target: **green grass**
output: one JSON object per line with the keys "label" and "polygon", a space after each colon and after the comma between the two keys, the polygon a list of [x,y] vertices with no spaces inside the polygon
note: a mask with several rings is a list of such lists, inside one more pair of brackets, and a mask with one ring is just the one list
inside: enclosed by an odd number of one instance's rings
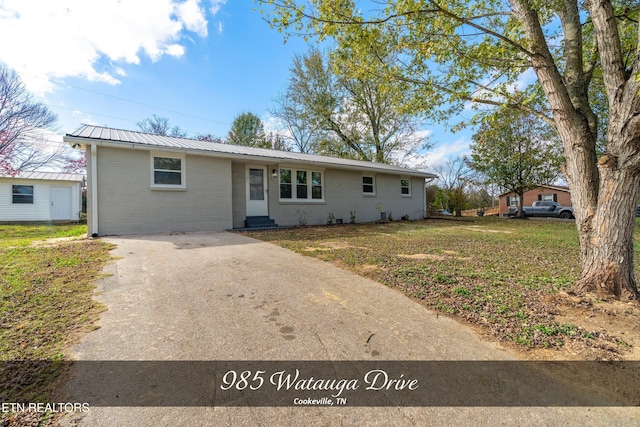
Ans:
{"label": "green grass", "polygon": [[47,239],[52,239],[70,237],[81,237],[86,235],[87,231],[86,225],[80,224],[63,224],[59,225],[49,224],[6,224],[0,226],[0,248],[12,246],[27,246],[31,244],[35,241],[39,241]]}
{"label": "green grass", "polygon": [[587,338],[593,334],[578,327],[557,324],[553,317],[554,307],[548,298],[569,289],[579,276],[579,251],[576,227],[573,222],[507,220],[499,218],[482,217],[471,220],[430,220],[410,222],[314,227],[246,233],[253,237],[274,243],[297,252],[330,261],[402,291],[428,307],[487,328],[496,336],[529,347],[560,347],[567,341]]}
{"label": "green grass", "polygon": [[[90,330],[95,319],[103,307],[93,299],[94,281],[100,276],[102,268],[110,259],[109,251],[113,246],[98,240],[86,240],[79,238],[87,233],[85,225],[1,225],[0,230],[0,362],[21,361],[22,372],[11,371],[3,362],[0,375],[4,381],[20,378],[20,390],[18,394],[27,401],[47,401],[60,372],[37,362],[63,360],[65,356],[65,351],[81,331]],[[29,363],[33,361],[33,369],[26,369]],[[68,237],[77,239],[49,240]],[[26,377],[28,386],[23,385]]]}

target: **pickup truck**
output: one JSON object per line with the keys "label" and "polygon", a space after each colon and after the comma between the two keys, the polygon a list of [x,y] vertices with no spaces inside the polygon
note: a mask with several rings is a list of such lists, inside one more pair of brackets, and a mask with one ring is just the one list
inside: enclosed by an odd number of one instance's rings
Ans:
{"label": "pickup truck", "polygon": [[[524,206],[523,210],[525,217],[550,217],[555,218],[570,219],[574,218],[572,207],[563,206],[554,201],[536,201],[530,206]],[[510,217],[516,216],[518,212],[517,207],[511,207],[506,215]]]}

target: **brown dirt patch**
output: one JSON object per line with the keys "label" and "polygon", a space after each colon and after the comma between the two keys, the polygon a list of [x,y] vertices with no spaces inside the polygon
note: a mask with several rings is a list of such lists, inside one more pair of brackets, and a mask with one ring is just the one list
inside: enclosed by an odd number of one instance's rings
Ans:
{"label": "brown dirt patch", "polygon": [[532,309],[551,313],[555,322],[560,325],[575,325],[577,333],[586,335],[588,338],[570,339],[564,337],[562,345],[547,347],[525,347],[505,339],[499,328],[488,328],[480,322],[470,322],[455,315],[453,318],[468,327],[472,328],[476,334],[486,340],[495,342],[517,353],[524,360],[536,360],[615,361],[640,361],[640,305],[636,302],[614,301],[602,301],[590,296],[578,296],[561,292],[556,295],[548,296],[530,304]]}
{"label": "brown dirt patch", "polygon": [[[612,301],[603,301],[593,298],[567,295],[559,301],[557,318],[558,322],[575,324],[591,331],[614,336],[617,343],[616,347],[621,349],[617,351],[618,357],[623,360],[640,360],[640,308],[637,302]],[[581,356],[585,356],[584,352],[577,349],[567,348],[569,352]],[[601,352],[611,352],[607,345],[600,348]]]}
{"label": "brown dirt patch", "polygon": [[509,234],[513,234],[511,231],[507,230],[501,230],[489,229],[478,226],[469,226],[463,228],[470,231],[474,231],[488,233],[498,233]]}
{"label": "brown dirt patch", "polygon": [[442,255],[436,254],[417,253],[419,254],[398,254],[397,256],[401,258],[414,259],[427,259],[431,260],[440,261],[444,260],[448,257]]}
{"label": "brown dirt patch", "polygon": [[443,261],[452,258],[458,260],[466,260],[470,258],[466,257],[461,257],[457,251],[445,250],[440,254],[417,253],[415,254],[398,254],[397,256],[401,258],[417,260],[422,260]]}
{"label": "brown dirt patch", "polygon": [[327,251],[347,249],[368,249],[363,247],[353,245],[347,242],[337,241],[329,241],[327,242],[321,242],[319,246],[311,246],[304,249],[306,251]]}
{"label": "brown dirt patch", "polygon": [[352,269],[355,273],[368,278],[374,279],[386,270],[382,267],[377,265],[367,264],[362,264],[357,267]]}

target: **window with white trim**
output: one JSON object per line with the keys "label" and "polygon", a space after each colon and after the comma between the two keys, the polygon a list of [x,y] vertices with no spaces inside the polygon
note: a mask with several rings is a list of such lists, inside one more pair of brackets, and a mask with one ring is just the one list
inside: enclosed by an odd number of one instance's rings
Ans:
{"label": "window with white trim", "polygon": [[362,178],[362,191],[364,195],[375,195],[375,180],[374,176],[367,175],[363,175]]}
{"label": "window with white trim", "polygon": [[280,195],[280,200],[287,201],[323,201],[324,197],[324,181],[323,172],[319,171],[303,170],[299,170],[287,168],[280,168],[279,173]]}
{"label": "window with white trim", "polygon": [[311,193],[312,199],[321,200],[323,199],[323,179],[322,172],[316,171],[311,171]]}
{"label": "window with white trim", "polygon": [[152,170],[151,183],[152,187],[161,188],[186,188],[184,175],[185,159],[183,155],[152,154],[151,161]]}
{"label": "window with white trim", "polygon": [[411,180],[409,179],[404,178],[400,180],[401,195],[404,196],[411,196]]}
{"label": "window with white trim", "polygon": [[309,191],[307,181],[307,171],[301,171],[297,170],[296,173],[296,199],[307,199]]}
{"label": "window with white trim", "polygon": [[507,199],[507,206],[511,207],[515,207],[519,206],[520,199],[519,196],[508,196]]}
{"label": "window with white trim", "polygon": [[12,185],[12,204],[34,204],[34,185]]}

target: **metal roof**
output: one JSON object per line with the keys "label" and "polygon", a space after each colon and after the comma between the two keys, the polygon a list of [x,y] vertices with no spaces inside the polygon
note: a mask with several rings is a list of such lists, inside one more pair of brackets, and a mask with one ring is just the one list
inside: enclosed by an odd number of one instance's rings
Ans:
{"label": "metal roof", "polygon": [[133,131],[116,129],[90,125],[83,125],[76,131],[66,134],[63,140],[70,144],[88,144],[109,145],[113,144],[133,147],[147,147],[151,149],[166,149],[244,159],[272,161],[281,162],[311,163],[349,169],[369,170],[430,178],[436,177],[432,174],[403,167],[386,164],[339,158],[260,148],[242,146],[168,136],[162,136]]}
{"label": "metal roof", "polygon": [[7,178],[22,179],[37,180],[60,181],[74,181],[81,182],[84,180],[84,176],[82,174],[62,173],[50,172],[28,171],[24,171],[26,172],[21,172],[14,176],[0,173],[0,178]]}

